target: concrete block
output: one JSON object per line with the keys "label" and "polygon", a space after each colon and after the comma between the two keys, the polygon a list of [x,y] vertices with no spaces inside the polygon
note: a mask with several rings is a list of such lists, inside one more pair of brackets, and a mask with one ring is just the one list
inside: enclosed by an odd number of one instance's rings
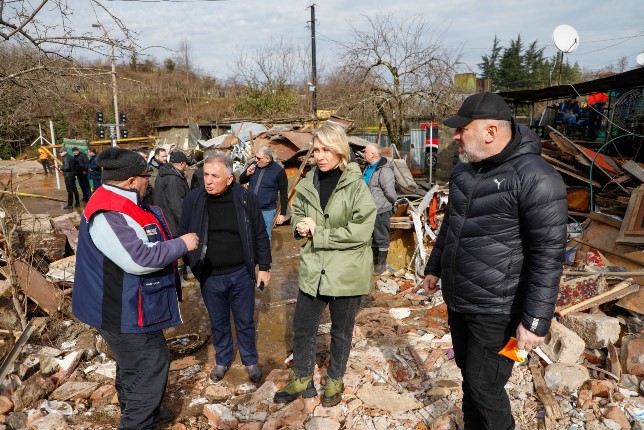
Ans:
{"label": "concrete block", "polygon": [[555,362],[570,364],[576,363],[585,349],[585,343],[577,334],[555,321],[552,321],[550,331],[544,340],[544,344],[541,346],[541,350],[548,355],[549,358]]}
{"label": "concrete block", "polygon": [[584,366],[577,364],[554,363],[547,366],[544,376],[546,384],[550,390],[555,391],[562,389],[569,393],[574,391],[581,387],[590,377],[588,369]]}
{"label": "concrete block", "polygon": [[620,327],[618,319],[601,314],[594,314],[576,313],[567,315],[562,319],[561,323],[565,326],[579,335],[584,341],[587,348],[606,348],[609,343],[614,343],[619,339]]}

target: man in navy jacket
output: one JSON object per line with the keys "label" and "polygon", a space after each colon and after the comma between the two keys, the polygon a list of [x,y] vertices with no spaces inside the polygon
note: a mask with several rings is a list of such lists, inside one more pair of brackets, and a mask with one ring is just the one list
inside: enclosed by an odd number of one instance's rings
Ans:
{"label": "man in navy jacket", "polygon": [[[204,162],[204,186],[191,191],[184,200],[178,234],[195,231],[202,240],[198,248],[187,254],[187,259],[193,273],[200,283],[202,295],[210,317],[213,342],[216,354],[216,364],[209,375],[214,381],[222,380],[233,360],[233,348],[230,315],[232,310],[241,362],[246,368],[251,381],[258,382],[262,375],[258,362],[255,337],[254,311],[255,303],[254,288],[269,286],[271,257],[270,244],[261,212],[255,195],[234,181],[232,160],[224,154],[217,153],[206,158]],[[257,265],[259,269],[257,277],[254,270]]]}
{"label": "man in navy jacket", "polygon": [[[282,225],[286,218],[288,181],[285,171],[279,164],[274,161],[272,150],[269,146],[260,146],[256,152],[256,161],[251,164],[245,171],[241,173],[239,180],[240,184],[249,183],[248,189],[252,191],[257,197],[266,227],[269,239],[270,240],[274,220],[277,225]],[[280,196],[280,214],[276,217],[276,206],[278,195],[278,191]]]}
{"label": "man in navy jacket", "polygon": [[515,363],[498,353],[512,337],[516,337],[519,349],[530,351],[541,343],[549,330],[555,307],[566,244],[567,198],[565,187],[560,175],[540,157],[541,145],[538,136],[526,127],[514,123],[510,109],[499,95],[492,93],[478,93],[467,98],[456,115],[446,120],[444,124],[455,129],[453,138],[459,145],[460,161],[451,173],[449,200],[441,228],[425,270],[425,288],[430,293],[437,291],[439,278],[447,309],[456,362],[463,375],[463,408],[465,429],[509,430],[515,427],[505,386]]}

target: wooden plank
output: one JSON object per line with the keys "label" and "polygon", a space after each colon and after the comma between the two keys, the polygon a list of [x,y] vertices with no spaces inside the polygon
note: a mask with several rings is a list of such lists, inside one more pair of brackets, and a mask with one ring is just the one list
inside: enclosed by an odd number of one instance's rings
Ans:
{"label": "wooden plank", "polygon": [[548,389],[543,376],[543,371],[541,367],[533,366],[529,366],[533,378],[533,382],[536,392],[546,411],[546,418],[555,419],[560,419],[564,417],[559,405],[551,391]]}
{"label": "wooden plank", "polygon": [[614,227],[618,229],[621,228],[622,222],[612,217],[607,216],[596,212],[592,212],[588,214],[588,218],[608,225]]}
{"label": "wooden plank", "polygon": [[621,244],[625,244],[644,245],[644,236],[640,233],[643,233],[641,227],[644,214],[644,184],[635,190],[631,195],[623,222],[615,242]]}
{"label": "wooden plank", "polygon": [[66,218],[53,221],[54,228],[60,233],[64,234],[67,238],[70,245],[74,252],[76,252],[78,244],[78,231],[69,218]]}
{"label": "wooden plank", "polygon": [[555,145],[563,152],[572,155],[578,155],[579,152],[572,142],[564,136],[558,131],[554,128],[550,126],[547,127],[552,131],[549,134],[549,136]]}
{"label": "wooden plank", "polygon": [[632,160],[629,160],[623,164],[622,168],[638,179],[642,182],[644,182],[644,170],[639,164]]}
{"label": "wooden plank", "polygon": [[[64,295],[62,291],[50,283],[38,272],[25,263],[19,260],[15,260],[16,273],[19,285],[22,291],[49,315],[56,314],[64,303]],[[1,269],[5,277],[9,278],[9,271],[8,266]]]}
{"label": "wooden plank", "polygon": [[[572,168],[564,163],[560,162],[560,161],[547,156],[541,153],[541,157],[547,161],[558,171],[567,175],[575,178],[587,183],[590,182],[590,177],[580,172],[571,170]],[[596,187],[601,188],[601,184],[597,181],[593,179],[592,185]]]}

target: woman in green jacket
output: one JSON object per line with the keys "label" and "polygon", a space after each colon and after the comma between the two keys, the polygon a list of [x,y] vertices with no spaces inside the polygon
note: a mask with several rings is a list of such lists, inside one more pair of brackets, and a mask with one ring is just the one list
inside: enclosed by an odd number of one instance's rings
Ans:
{"label": "woman in green jacket", "polygon": [[373,256],[369,245],[376,216],[375,204],[357,164],[349,162],[349,147],[346,134],[340,126],[328,122],[313,134],[313,153],[317,165],[296,188],[297,194],[293,204],[293,217],[295,239],[309,238],[300,251],[299,280],[299,290],[293,324],[293,344],[294,366],[287,386],[274,395],[275,403],[284,403],[292,401],[299,397],[314,397],[317,393],[312,379],[315,363],[317,330],[323,310],[328,304],[331,318],[331,339],[330,362],[327,372],[327,381],[322,404],[327,407],[335,405],[340,402],[344,388],[342,378],[345,372],[350,351],[355,318],[362,296],[370,291],[373,266]]}

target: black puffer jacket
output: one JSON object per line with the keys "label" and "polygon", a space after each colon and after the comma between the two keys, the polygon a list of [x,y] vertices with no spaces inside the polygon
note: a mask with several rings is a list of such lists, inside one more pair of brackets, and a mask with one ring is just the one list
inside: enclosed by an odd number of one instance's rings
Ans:
{"label": "black puffer jacket", "polygon": [[522,322],[527,329],[542,336],[548,332],[556,301],[566,245],[567,199],[565,187],[560,175],[540,157],[541,145],[539,137],[525,126],[515,124],[512,141],[501,153],[477,163],[458,163],[453,170],[450,180],[449,202],[440,231],[424,273],[440,276],[443,295],[449,309],[463,313],[490,314],[523,314]]}

